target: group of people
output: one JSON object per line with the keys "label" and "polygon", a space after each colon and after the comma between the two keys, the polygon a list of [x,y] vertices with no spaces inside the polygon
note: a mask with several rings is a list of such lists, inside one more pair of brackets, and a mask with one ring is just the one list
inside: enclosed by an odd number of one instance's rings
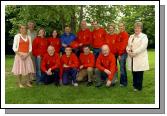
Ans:
{"label": "group of people", "polygon": [[[24,88],[25,86],[32,87],[32,80],[35,79],[37,84],[48,84],[53,83],[57,86],[61,84],[66,85],[71,84],[74,86],[78,86],[78,82],[87,81],[87,86],[91,86],[95,83],[95,87],[100,87],[104,84],[108,87],[114,85],[118,80],[118,70],[117,61],[119,61],[120,67],[120,87],[126,87],[128,83],[127,79],[126,62],[128,60],[128,69],[132,71],[133,79],[133,86],[135,91],[142,90],[143,74],[144,71],[149,69],[147,50],[148,40],[146,35],[142,33],[143,25],[141,22],[136,22],[134,25],[134,32],[131,36],[126,32],[125,28],[125,24],[121,22],[118,26],[119,30],[119,34],[115,33],[115,24],[109,24],[106,30],[98,24],[98,21],[93,21],[91,24],[93,28],[92,32],[87,26],[87,23],[84,19],[81,23],[81,27],[77,34],[72,33],[70,26],[66,25],[63,34],[59,37],[57,36],[58,34],[57,30],[53,30],[49,38],[46,37],[46,33],[44,28],[39,29],[38,34],[34,29],[35,23],[31,21],[28,24],[28,30],[26,25],[20,25],[19,29],[19,33],[15,35],[13,45],[13,49],[16,54],[12,71],[18,78],[18,84],[20,88]],[[35,76],[32,74],[36,74]]]}

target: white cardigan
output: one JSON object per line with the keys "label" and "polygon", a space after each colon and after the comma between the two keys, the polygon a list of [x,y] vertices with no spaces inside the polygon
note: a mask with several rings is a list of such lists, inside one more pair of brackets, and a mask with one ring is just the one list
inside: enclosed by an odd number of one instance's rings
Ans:
{"label": "white cardigan", "polygon": [[19,47],[20,38],[21,38],[25,41],[27,41],[29,38],[29,52],[33,51],[32,50],[32,46],[31,37],[27,35],[26,38],[24,38],[20,35],[22,34],[17,34],[14,36],[13,47],[14,48],[12,48],[14,52],[17,52]]}
{"label": "white cardigan", "polygon": [[[147,51],[148,41],[147,35],[143,33],[140,33],[137,38],[135,35],[136,34],[134,34],[129,37],[128,44],[126,50],[129,51],[127,50],[132,50],[133,52],[137,54],[134,58],[133,56],[133,71],[142,71],[149,70],[149,66],[148,55]],[[127,61],[128,63],[128,69],[131,70],[132,70],[132,58],[128,55]],[[132,39],[134,38],[134,40]],[[133,43],[132,41],[133,40]]]}

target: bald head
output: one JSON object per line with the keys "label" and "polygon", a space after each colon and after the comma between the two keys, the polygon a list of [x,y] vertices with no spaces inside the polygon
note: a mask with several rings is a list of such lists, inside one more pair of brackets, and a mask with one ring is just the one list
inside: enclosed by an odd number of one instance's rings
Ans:
{"label": "bald head", "polygon": [[108,56],[110,52],[110,49],[108,45],[106,44],[105,44],[100,48],[102,49],[102,53],[104,56]]}
{"label": "bald head", "polygon": [[84,20],[82,20],[81,23],[81,29],[83,29],[83,30],[87,28],[87,22]]}
{"label": "bald head", "polygon": [[47,51],[50,56],[53,56],[55,51],[54,47],[50,45],[50,47],[49,45]]}

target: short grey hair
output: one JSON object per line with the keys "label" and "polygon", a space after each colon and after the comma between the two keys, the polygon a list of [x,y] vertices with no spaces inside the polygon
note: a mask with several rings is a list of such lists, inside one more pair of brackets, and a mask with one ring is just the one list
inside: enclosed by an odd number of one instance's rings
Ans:
{"label": "short grey hair", "polygon": [[141,27],[142,30],[143,28],[143,23],[141,22],[135,22],[134,27],[134,28],[137,27]]}

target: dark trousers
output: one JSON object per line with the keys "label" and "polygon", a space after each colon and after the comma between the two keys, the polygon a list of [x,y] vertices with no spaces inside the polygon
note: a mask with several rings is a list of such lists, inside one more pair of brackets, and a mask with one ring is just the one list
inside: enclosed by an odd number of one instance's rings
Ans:
{"label": "dark trousers", "polygon": [[[101,71],[96,68],[95,71],[96,78],[96,82],[99,83],[103,84],[107,82],[106,81],[108,80],[108,75],[103,71]],[[116,77],[116,73],[115,72],[113,79],[112,78],[112,83],[110,84],[115,84]]]}
{"label": "dark trousers", "polygon": [[47,75],[46,73],[42,72],[42,75],[44,79],[44,83],[47,84],[53,83],[53,82],[58,84],[59,82],[59,69],[56,69],[52,71],[52,75]]}
{"label": "dark trousers", "polygon": [[64,85],[70,84],[68,83],[71,82],[72,79],[73,83],[76,83],[76,78],[77,72],[78,72],[76,68],[71,68],[69,69],[63,70],[63,74],[62,81]]}
{"label": "dark trousers", "polygon": [[144,71],[135,71],[137,72],[132,71],[133,77],[133,86],[135,89],[142,90],[142,86],[143,78]]}
{"label": "dark trousers", "polygon": [[125,53],[121,55],[121,58],[119,62],[120,66],[120,84],[125,85],[123,86],[127,86],[127,77],[126,64],[127,53]]}

